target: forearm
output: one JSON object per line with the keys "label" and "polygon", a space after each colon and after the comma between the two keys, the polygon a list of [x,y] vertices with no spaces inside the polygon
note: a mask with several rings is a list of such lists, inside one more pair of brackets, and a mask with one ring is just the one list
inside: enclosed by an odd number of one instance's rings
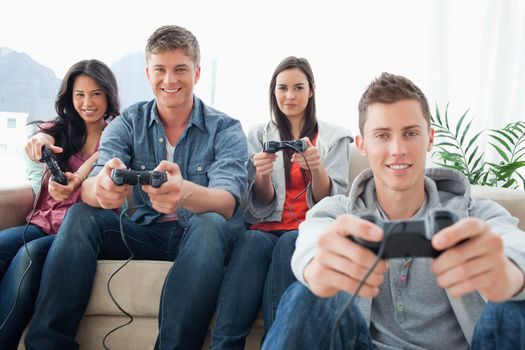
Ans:
{"label": "forearm", "polygon": [[264,177],[256,175],[254,184],[252,188],[254,192],[253,193],[253,197],[259,204],[266,205],[272,202],[274,195],[274,188],[271,180],[271,176]]}
{"label": "forearm", "polygon": [[182,201],[181,206],[194,213],[215,212],[227,219],[231,218],[234,212],[236,204],[234,197],[228,191],[221,189],[209,188],[198,185],[188,181],[184,181],[182,192]]}
{"label": "forearm", "polygon": [[320,166],[320,167],[312,171],[312,185],[311,183],[312,193],[313,197],[316,203],[326,197],[331,195],[331,180],[324,168],[325,167]]}

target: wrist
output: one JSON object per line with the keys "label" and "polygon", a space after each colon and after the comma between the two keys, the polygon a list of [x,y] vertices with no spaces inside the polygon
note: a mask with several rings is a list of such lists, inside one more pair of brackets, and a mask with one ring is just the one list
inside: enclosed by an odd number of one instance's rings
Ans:
{"label": "wrist", "polygon": [[81,187],[83,182],[85,181],[86,177],[82,174],[78,172],[76,172],[72,174],[75,180],[76,179],[78,183],[78,186],[74,189],[77,189]]}

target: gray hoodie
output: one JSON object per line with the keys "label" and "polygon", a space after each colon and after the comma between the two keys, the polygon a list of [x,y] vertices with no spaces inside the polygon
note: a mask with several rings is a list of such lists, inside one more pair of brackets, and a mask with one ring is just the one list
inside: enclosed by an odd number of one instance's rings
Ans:
{"label": "gray hoodie", "polygon": [[[252,189],[255,178],[255,169],[252,159],[253,155],[262,151],[263,143],[267,141],[281,141],[279,131],[274,123],[270,122],[266,124],[261,124],[251,129],[247,137],[250,160],[248,166],[248,188],[244,202],[246,206],[243,217],[246,222],[253,224],[263,221],[281,221],[286,194],[286,187],[282,152],[278,152],[272,174],[272,183],[276,194],[269,205],[261,205],[254,199]],[[350,154],[350,145],[353,139],[349,130],[324,122],[318,121],[318,133],[316,145],[326,171],[331,180],[331,195],[347,194],[349,189],[348,179]],[[311,208],[315,203],[312,192],[310,187],[306,195],[308,207]]]}
{"label": "gray hoodie", "polygon": [[[426,170],[425,185],[427,200],[428,210],[445,209],[453,211],[460,217],[477,217],[488,223],[494,233],[501,235],[506,255],[523,271],[525,271],[525,233],[517,228],[518,220],[510,215],[508,211],[498,204],[488,199],[470,197],[470,186],[466,178],[459,172],[448,169],[435,168]],[[300,225],[296,249],[292,259],[292,269],[297,279],[307,286],[303,276],[304,269],[316,253],[317,240],[320,234],[324,232],[333,220],[340,215],[347,213],[358,215],[373,212],[377,205],[372,171],[368,169],[361,173],[356,179],[353,185],[349,196],[336,196],[323,199],[307,213],[306,220]],[[485,300],[477,291],[459,298],[454,298],[447,294],[451,306],[466,339],[470,342],[476,322],[485,304]],[[370,322],[372,299],[360,298],[358,304],[366,320]],[[525,290],[523,290],[512,300],[525,300]],[[418,279],[418,274],[410,276],[412,280]]]}

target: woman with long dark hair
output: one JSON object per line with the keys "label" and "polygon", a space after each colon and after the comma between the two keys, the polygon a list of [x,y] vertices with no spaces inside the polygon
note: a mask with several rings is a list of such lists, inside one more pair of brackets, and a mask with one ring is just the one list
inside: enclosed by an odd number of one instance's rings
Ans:
{"label": "woman with long dark hair", "polygon": [[[349,155],[352,138],[349,131],[341,127],[318,121],[316,116],[315,85],[312,69],[305,58],[288,57],[279,64],[273,73],[269,89],[271,122],[254,127],[248,134],[248,145],[251,156],[249,167],[249,181],[244,218],[249,225],[249,229],[235,247],[225,273],[217,308],[217,324],[212,334],[212,349],[243,349],[246,337],[262,303],[265,326],[267,331],[273,322],[280,298],[288,286],[295,281],[290,265],[300,222],[304,220],[307,210],[317,202],[328,196],[347,193],[349,189],[348,178]],[[307,147],[302,153],[300,148],[288,146],[275,153],[264,151],[265,142],[303,140]]]}
{"label": "woman with long dark hair", "polygon": [[[109,118],[116,117],[119,113],[118,89],[115,77],[107,65],[97,60],[85,60],[77,63],[68,70],[61,84],[55,103],[55,109],[58,115],[55,119],[49,122],[39,121],[32,123],[38,125],[39,131],[29,139],[25,147],[28,158],[37,162],[42,158],[42,148],[46,147],[53,152],[58,165],[65,175],[67,184],[60,184],[50,177],[49,171],[45,171],[39,186],[33,184],[36,198],[33,211],[28,216],[26,225],[8,228],[0,232],[0,343],[3,349],[16,349],[22,332],[31,318],[45,258],[55,235],[69,207],[80,200],[80,187],[96,162],[99,138]],[[35,163],[28,168],[28,173],[34,174],[41,165]]]}

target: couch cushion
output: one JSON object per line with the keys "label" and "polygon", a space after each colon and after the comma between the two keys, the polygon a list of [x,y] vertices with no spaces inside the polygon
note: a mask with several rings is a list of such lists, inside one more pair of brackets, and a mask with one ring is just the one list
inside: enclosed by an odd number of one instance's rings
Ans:
{"label": "couch cushion", "polygon": [[[126,311],[134,315],[144,317],[151,316],[156,317],[158,314],[158,309],[160,301],[160,295],[165,278],[169,270],[173,263],[165,261],[146,261],[136,260],[130,262],[114,276],[111,282],[111,290],[117,301]],[[107,282],[112,273],[118,269],[125,261],[101,260],[98,263],[91,297],[86,311],[86,315],[123,315],[110,298],[107,288]]]}

